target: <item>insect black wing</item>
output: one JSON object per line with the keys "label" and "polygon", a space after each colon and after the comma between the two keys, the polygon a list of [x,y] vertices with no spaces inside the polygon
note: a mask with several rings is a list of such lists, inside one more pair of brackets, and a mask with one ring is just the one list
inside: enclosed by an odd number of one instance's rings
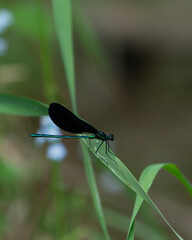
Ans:
{"label": "insect black wing", "polygon": [[63,106],[57,103],[51,103],[48,110],[49,115],[52,121],[60,128],[65,131],[67,131],[73,133],[80,133],[87,132],[95,134],[99,133],[98,132],[98,130],[85,121],[79,118],[75,115],[69,110]]}

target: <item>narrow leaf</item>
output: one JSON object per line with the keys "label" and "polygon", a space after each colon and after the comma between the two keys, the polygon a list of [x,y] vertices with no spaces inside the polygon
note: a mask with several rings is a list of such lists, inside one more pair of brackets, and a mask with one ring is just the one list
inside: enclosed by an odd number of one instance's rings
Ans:
{"label": "narrow leaf", "polygon": [[[161,163],[163,164],[153,164],[144,169],[140,177],[140,178],[139,182],[145,191],[147,192],[151,186],[155,178],[158,173],[162,168],[166,169],[170,173],[178,178],[178,179],[187,189],[191,194],[192,188],[192,186],[180,171],[174,164]],[[131,219],[127,237],[127,240],[133,240],[134,238],[134,224],[136,216],[143,202],[143,199],[139,196],[137,195],[133,211]]]}
{"label": "narrow leaf", "polygon": [[55,25],[58,38],[60,45],[63,62],[66,73],[67,81],[71,98],[74,113],[77,113],[76,106],[75,101],[76,103],[75,90],[75,80],[74,63],[73,50],[72,31],[72,27],[71,6],[71,1],[69,0],[52,0],[54,17]]}
{"label": "narrow leaf", "polygon": [[[54,16],[55,23],[56,27],[56,31],[58,36],[59,41],[64,65],[66,73],[67,81],[72,102],[73,112],[77,114],[76,102],[75,89],[75,74],[74,65],[73,48],[72,33],[71,0],[65,0],[63,1],[59,0],[52,0]],[[109,240],[109,236],[108,234],[104,216],[100,199],[91,164],[91,161],[88,153],[84,146],[82,146],[83,155],[84,159],[86,173],[92,195],[93,200],[98,218],[106,239]]]}
{"label": "narrow leaf", "polygon": [[0,97],[0,113],[7,114],[22,116],[38,116],[47,115],[48,113],[48,107],[47,105],[32,99],[17,96],[6,94],[2,94],[1,92]]}
{"label": "narrow leaf", "polygon": [[96,183],[92,166],[91,161],[88,150],[87,149],[84,145],[83,142],[80,142],[81,144],[85,166],[86,174],[90,188],[92,195],[94,204],[96,211],[100,224],[105,236],[105,239],[108,240],[110,239],[108,233],[107,229],[104,215],[101,203],[100,198],[97,187]]}
{"label": "narrow leaf", "polygon": [[[94,153],[96,157],[100,159],[103,163],[105,165],[123,182],[129,187],[138,195],[137,197],[142,199],[146,201],[163,219],[175,234],[179,239],[182,239],[179,235],[174,229],[171,225],[166,219],[158,208],[149,196],[143,187],[136,179],[125,165],[121,162],[119,158],[118,158],[112,153],[108,152],[108,154],[106,154],[106,144],[103,144],[96,153],[96,151],[101,143],[101,141],[96,139],[91,140],[91,145],[90,150]],[[87,144],[88,148],[90,145],[88,140],[84,139],[82,140]]]}

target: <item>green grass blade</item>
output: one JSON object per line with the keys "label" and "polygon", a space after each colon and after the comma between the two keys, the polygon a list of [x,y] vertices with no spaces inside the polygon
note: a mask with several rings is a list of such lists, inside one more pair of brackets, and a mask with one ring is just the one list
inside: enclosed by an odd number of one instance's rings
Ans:
{"label": "green grass blade", "polygon": [[[36,20],[37,24],[38,34],[38,39],[40,54],[42,67],[43,79],[44,93],[47,101],[55,101],[57,90],[56,84],[54,80],[53,66],[51,56],[51,51],[49,37],[48,30],[47,25],[48,27],[48,22],[46,17],[47,11],[46,7],[44,5],[43,1],[35,0],[35,5],[36,19],[32,20],[35,22],[34,20]],[[51,26],[50,23],[49,26]]]}
{"label": "green grass blade", "polygon": [[[105,207],[104,211],[108,225],[109,226],[114,229],[118,231],[126,232],[127,230],[127,223],[130,222],[130,217],[128,217],[126,213],[123,214],[122,212],[120,213],[113,210]],[[149,226],[146,222],[138,220],[137,221],[137,230],[135,234],[136,238],[140,240],[146,240],[146,236],[147,236],[147,240],[169,240],[169,238],[162,232],[158,232],[158,236],[156,230],[153,226]]]}
{"label": "green grass blade", "polygon": [[72,30],[71,6],[71,1],[69,0],[52,0],[53,10],[53,12],[55,24],[57,34],[60,45],[63,60],[64,66],[66,72],[67,80],[68,85],[72,103],[72,105],[74,113],[77,113],[76,107],[75,86],[74,62],[73,51]]}
{"label": "green grass blade", "polygon": [[99,194],[98,192],[96,183],[94,175],[92,166],[91,161],[88,150],[87,149],[83,143],[84,142],[81,142],[82,152],[83,150],[83,155],[85,163],[85,168],[86,174],[90,188],[92,195],[94,204],[96,211],[100,224],[105,236],[105,239],[109,240],[110,239],[108,233],[106,225],[103,211],[101,203]]}
{"label": "green grass blade", "polygon": [[1,92],[0,97],[0,113],[7,114],[22,116],[39,116],[48,115],[48,107],[47,105],[32,99],[21,97],[16,96],[7,94],[2,94]]}
{"label": "green grass blade", "polygon": [[192,197],[192,184],[189,182],[178,168],[176,165],[172,164],[166,164],[163,166],[165,170],[166,170],[174,176],[183,184],[190,194]]}
{"label": "green grass blade", "polygon": [[[56,27],[56,31],[58,36],[64,65],[66,72],[67,79],[70,95],[72,101],[73,113],[77,114],[76,104],[75,89],[75,79],[74,64],[73,51],[72,32],[71,1],[69,0],[59,1],[61,0],[52,0],[54,16],[55,23]],[[85,152],[88,151],[83,147],[82,147],[87,178],[90,185],[90,188],[96,211],[99,221],[104,233],[106,239],[108,240],[109,238],[102,208],[97,187],[94,176],[89,155]]]}
{"label": "green grass blade", "polygon": [[[106,155],[106,145],[104,144],[102,145],[96,155],[96,153],[95,153],[98,148],[99,144],[100,146],[101,141],[96,139],[92,139],[94,140],[91,140],[91,145],[90,149],[95,155],[98,158],[126,185],[132,189],[137,195],[148,203],[163,219],[175,234],[179,239],[183,239],[179,235],[174,229],[171,225],[166,219],[158,208],[152,200],[144,189],[143,187],[136,179],[128,169],[114,154],[108,153],[109,156]],[[87,144],[88,148],[89,146],[89,141],[85,139],[82,140]]]}
{"label": "green grass blade", "polygon": [[[156,165],[151,165],[144,169],[140,177],[140,178],[139,182],[145,191],[147,192],[149,189],[154,180],[154,179],[159,171],[163,166],[163,164],[154,164]],[[127,240],[134,240],[134,225],[136,216],[142,204],[143,200],[140,196],[137,195],[131,219],[127,236]]]}
{"label": "green grass blade", "polygon": [[[165,169],[179,180],[186,188],[189,192],[191,195],[192,187],[192,186],[188,181],[177,167],[173,164],[161,163],[163,164],[153,164],[144,169],[140,177],[140,178],[139,182],[145,191],[147,192],[151,186],[155,178],[159,171],[163,168]],[[137,195],[134,207],[133,212],[131,219],[127,237],[127,240],[131,240],[134,239],[134,222],[137,214],[143,202],[143,199]]]}

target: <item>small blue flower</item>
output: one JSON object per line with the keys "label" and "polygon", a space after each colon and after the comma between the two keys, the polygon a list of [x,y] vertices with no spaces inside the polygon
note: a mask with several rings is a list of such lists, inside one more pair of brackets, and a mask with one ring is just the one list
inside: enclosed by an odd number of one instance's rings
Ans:
{"label": "small blue flower", "polygon": [[[0,34],[2,33],[13,23],[14,19],[13,14],[9,11],[6,9],[0,9]],[[6,55],[5,54],[8,48],[8,44],[5,38],[1,37],[0,38],[0,56]]]}
{"label": "small blue flower", "polygon": [[14,17],[13,15],[9,10],[5,9],[1,9],[0,12],[0,33],[3,33],[11,24],[12,26],[13,20],[14,22]]}
{"label": "small blue flower", "polygon": [[[51,120],[48,116],[44,116],[40,118],[40,127],[37,132],[39,134],[43,134],[58,135],[62,135],[61,131]],[[54,142],[59,140],[55,138],[36,138],[35,140],[35,144],[39,146],[43,145],[46,142]]]}
{"label": "small blue flower", "polygon": [[48,148],[47,150],[47,154],[46,154],[48,159],[58,162],[61,162],[67,155],[67,150],[65,146],[60,142],[56,142],[58,143],[51,143]]}
{"label": "small blue flower", "polygon": [[[62,161],[66,156],[67,154],[67,150],[65,146],[61,141],[60,139],[56,138],[48,138],[38,137],[35,139],[35,143],[37,146],[41,146],[46,142],[50,143],[49,144],[46,155],[47,155],[48,159],[58,162]],[[40,118],[40,127],[37,132],[39,134],[62,135],[62,133],[60,129],[54,124],[48,116],[44,116]]]}

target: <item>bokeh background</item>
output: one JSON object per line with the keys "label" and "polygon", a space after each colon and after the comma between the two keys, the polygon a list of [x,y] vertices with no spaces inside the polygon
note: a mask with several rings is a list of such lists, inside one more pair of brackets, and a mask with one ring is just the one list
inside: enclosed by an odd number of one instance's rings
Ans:
{"label": "bokeh background", "polygon": [[[137,178],[147,165],[155,163],[170,162],[176,164],[189,180],[192,181],[191,168],[192,146],[192,18],[190,1],[121,1],[88,1],[84,0],[79,3],[73,0],[74,50],[78,114],[103,132],[115,134],[115,141],[111,145],[112,149]],[[54,213],[52,200],[45,201],[50,180],[50,161],[46,156],[48,144],[38,147],[28,135],[36,132],[39,127],[39,119],[1,115],[0,128],[0,148],[1,166],[0,186],[1,190],[0,209],[0,227],[2,239],[56,239],[54,233]],[[71,107],[67,83],[53,21],[51,1],[36,1],[1,1],[0,10],[0,92],[33,98],[48,104],[52,101],[46,96],[46,88],[44,80],[42,49],[44,36],[50,51],[52,72],[56,88],[58,102]],[[80,149],[77,141],[68,140],[64,141],[68,154],[60,164],[65,194],[65,200],[61,206],[65,213],[63,220],[67,233],[75,231],[75,236],[68,235],[68,239],[103,239],[95,236],[102,233],[96,218],[84,170]],[[150,190],[150,195],[168,219],[182,236],[186,239],[192,238],[192,209],[190,196],[180,183],[166,172],[162,170]],[[115,239],[125,239],[128,222],[125,222],[126,216],[130,216],[133,204],[133,197],[116,178],[95,159],[92,159],[103,205],[105,209],[111,235]],[[145,206],[144,213],[138,218],[150,227],[153,222],[155,228],[169,239],[175,239],[169,229],[153,211]],[[90,32],[95,38],[98,48],[91,45]],[[146,235],[139,233],[136,239],[149,239]],[[113,219],[118,219],[119,227]],[[41,221],[41,215],[45,220]]]}

